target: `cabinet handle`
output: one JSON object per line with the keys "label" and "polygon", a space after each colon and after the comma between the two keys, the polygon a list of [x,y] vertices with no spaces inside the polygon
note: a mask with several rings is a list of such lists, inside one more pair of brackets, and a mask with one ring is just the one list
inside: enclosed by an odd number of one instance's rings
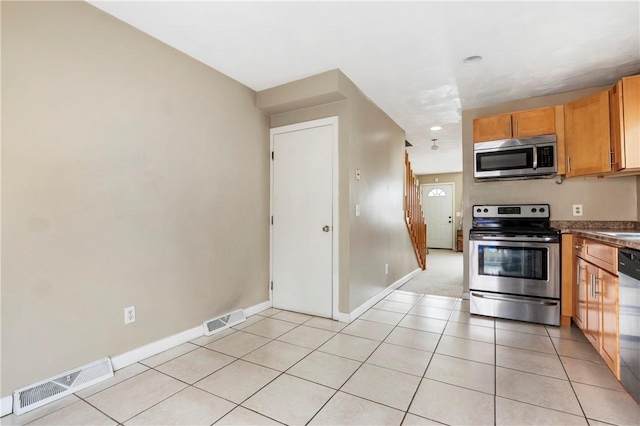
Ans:
{"label": "cabinet handle", "polygon": [[510,119],[507,123],[506,121],[506,132],[507,136],[511,136],[511,122]]}
{"label": "cabinet handle", "polygon": [[577,286],[581,285],[580,284],[580,271],[586,269],[586,267],[583,267],[579,265],[577,265],[576,283]]}
{"label": "cabinet handle", "polygon": [[518,135],[518,122],[519,121],[515,120],[515,126],[514,135]]}
{"label": "cabinet handle", "polygon": [[570,157],[567,157],[567,172],[570,172],[571,170],[571,168]]}
{"label": "cabinet handle", "polygon": [[600,279],[596,277],[594,277],[594,281],[595,287],[594,296],[601,294],[601,293],[599,290],[598,292],[599,286],[598,282],[599,284]]}

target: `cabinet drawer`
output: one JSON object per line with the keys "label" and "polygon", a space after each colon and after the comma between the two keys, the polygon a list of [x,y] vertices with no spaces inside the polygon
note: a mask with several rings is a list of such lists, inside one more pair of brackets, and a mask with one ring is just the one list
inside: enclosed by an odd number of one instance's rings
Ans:
{"label": "cabinet drawer", "polygon": [[583,247],[583,258],[588,261],[617,276],[617,248],[612,246],[591,240],[585,239]]}
{"label": "cabinet drawer", "polygon": [[573,240],[573,249],[574,255],[580,257],[584,257],[583,252],[584,254],[585,240],[586,239],[579,237],[574,237]]}

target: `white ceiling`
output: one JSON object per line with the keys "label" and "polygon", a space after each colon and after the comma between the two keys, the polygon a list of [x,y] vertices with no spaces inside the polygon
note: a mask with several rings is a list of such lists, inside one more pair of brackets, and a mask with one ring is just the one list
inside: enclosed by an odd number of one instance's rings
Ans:
{"label": "white ceiling", "polygon": [[[408,149],[414,170],[418,174],[462,171],[461,110],[502,102],[612,83],[622,76],[640,72],[640,1],[623,2],[540,2],[478,2],[225,2],[151,1],[133,2],[89,1],[94,5],[257,91],[337,68],[343,72],[406,131],[406,139],[415,146]],[[475,64],[462,64],[461,59],[480,54],[485,60]],[[432,137],[438,139],[439,151],[430,150]],[[438,132],[429,130],[436,123],[444,128]]]}

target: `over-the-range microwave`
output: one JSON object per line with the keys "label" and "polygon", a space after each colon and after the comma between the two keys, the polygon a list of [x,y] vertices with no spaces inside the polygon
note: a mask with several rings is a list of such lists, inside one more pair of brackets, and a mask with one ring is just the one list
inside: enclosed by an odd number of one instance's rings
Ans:
{"label": "over-the-range microwave", "polygon": [[519,179],[553,177],[557,171],[557,148],[556,135],[546,135],[519,139],[509,139],[487,142],[474,143],[474,179],[479,180],[512,179]]}

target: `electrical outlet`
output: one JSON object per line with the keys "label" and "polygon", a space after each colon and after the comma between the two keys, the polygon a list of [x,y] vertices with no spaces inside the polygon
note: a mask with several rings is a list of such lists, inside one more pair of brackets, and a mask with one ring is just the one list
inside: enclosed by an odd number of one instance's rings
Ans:
{"label": "electrical outlet", "polygon": [[385,274],[388,274],[389,272],[389,265],[387,264],[385,264]]}
{"label": "electrical outlet", "polygon": [[573,207],[573,216],[583,216],[583,208],[582,204],[574,204]]}
{"label": "electrical outlet", "polygon": [[135,314],[135,306],[131,306],[124,309],[124,325],[135,322],[136,319]]}

